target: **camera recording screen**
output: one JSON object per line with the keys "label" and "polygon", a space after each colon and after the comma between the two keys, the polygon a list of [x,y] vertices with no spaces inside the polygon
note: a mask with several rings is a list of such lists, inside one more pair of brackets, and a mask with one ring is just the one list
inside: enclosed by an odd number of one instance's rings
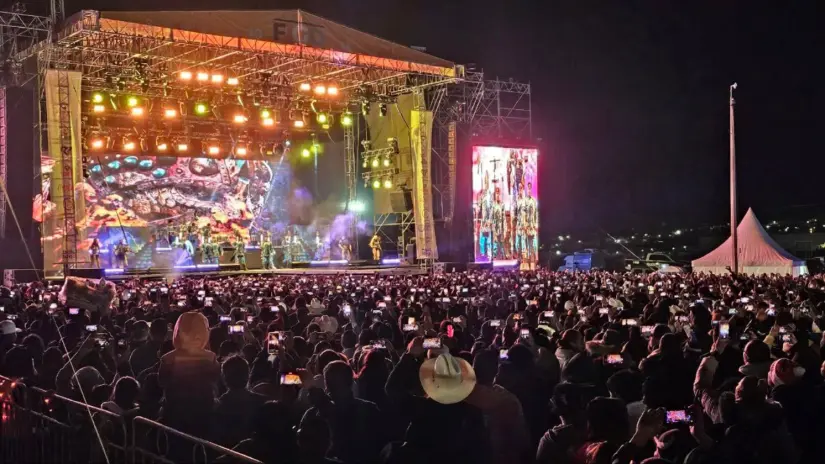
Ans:
{"label": "camera recording screen", "polygon": [[493,260],[503,260],[518,259],[525,262],[534,263],[538,260],[538,217],[537,164],[538,150],[534,148],[512,148],[492,146],[473,146],[472,169],[473,194],[472,199],[475,253],[475,262],[489,262]]}

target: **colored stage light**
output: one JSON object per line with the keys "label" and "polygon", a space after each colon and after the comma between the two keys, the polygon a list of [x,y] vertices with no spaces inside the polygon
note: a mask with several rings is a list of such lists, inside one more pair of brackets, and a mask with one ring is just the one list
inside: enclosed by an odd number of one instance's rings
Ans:
{"label": "colored stage light", "polygon": [[246,146],[237,146],[235,149],[235,154],[238,156],[245,156],[248,154],[248,150]]}
{"label": "colored stage light", "polygon": [[137,145],[135,141],[129,140],[124,140],[123,145],[123,150],[127,152],[131,152],[135,150]]}
{"label": "colored stage light", "polygon": [[181,143],[178,143],[176,148],[178,152],[184,152],[188,151],[188,144],[183,142],[179,142]]}
{"label": "colored stage light", "polygon": [[195,106],[195,113],[199,115],[204,115],[208,113],[209,109],[207,104],[203,103],[197,103]]}
{"label": "colored stage light", "polygon": [[136,107],[139,103],[139,99],[136,97],[132,96],[127,98],[127,106],[130,107]]}
{"label": "colored stage light", "polygon": [[381,186],[381,181],[377,179],[373,181],[372,186],[375,189],[379,189]]}
{"label": "colored stage light", "polygon": [[305,124],[303,120],[297,120],[293,121],[293,126],[296,128],[304,128],[305,126]]}
{"label": "colored stage light", "polygon": [[326,114],[324,113],[319,113],[318,115],[317,113],[316,119],[319,124],[325,124],[328,122],[328,118]]}
{"label": "colored stage light", "polygon": [[92,94],[92,102],[95,103],[103,103],[104,99],[104,95],[102,93],[96,92]]}
{"label": "colored stage light", "polygon": [[332,85],[327,88],[327,94],[330,96],[336,96],[339,94],[339,90],[337,87],[337,86]]}
{"label": "colored stage light", "polygon": [[319,84],[314,87],[314,93],[317,95],[324,95],[328,92],[326,86]]}
{"label": "colored stage light", "polygon": [[243,114],[236,114],[233,118],[233,122],[237,124],[242,124],[247,122],[247,117]]}
{"label": "colored stage light", "polygon": [[143,107],[133,107],[131,110],[131,115],[134,117],[142,117],[145,113],[145,111]]}
{"label": "colored stage light", "polygon": [[168,144],[164,142],[159,142],[156,147],[158,152],[166,152],[168,149]]}
{"label": "colored stage light", "polygon": [[383,161],[384,168],[385,167],[389,167],[391,164],[391,160],[389,158],[385,158]]}
{"label": "colored stage light", "polygon": [[299,90],[305,92],[309,92],[311,89],[311,84],[307,82],[300,83]]}
{"label": "colored stage light", "polygon": [[96,113],[101,113],[105,112],[105,106],[101,104],[95,104],[93,107],[93,112]]}
{"label": "colored stage light", "polygon": [[229,77],[227,80],[227,84],[231,86],[235,86],[239,85],[239,79],[236,77]]}
{"label": "colored stage light", "polygon": [[393,183],[391,179],[386,179],[383,184],[384,188],[390,189],[393,185]]}
{"label": "colored stage light", "polygon": [[378,158],[374,158],[371,164],[373,168],[375,168],[379,167],[379,160]]}
{"label": "colored stage light", "polygon": [[207,149],[207,153],[210,155],[216,155],[220,154],[220,147],[216,145],[209,145]]}
{"label": "colored stage light", "polygon": [[290,140],[286,140],[284,143],[287,148],[289,148],[291,146],[291,142]]}
{"label": "colored stage light", "polygon": [[92,150],[94,150],[98,151],[103,149],[105,145],[105,141],[101,138],[97,137],[91,140],[90,146]]}
{"label": "colored stage light", "polygon": [[221,74],[214,74],[212,75],[211,76],[211,82],[214,84],[219,84],[223,83],[225,77]]}
{"label": "colored stage light", "polygon": [[352,114],[348,113],[346,113],[342,116],[341,121],[341,125],[344,127],[349,127],[353,125],[353,118]]}
{"label": "colored stage light", "polygon": [[272,117],[271,111],[267,109],[263,109],[260,111],[260,115],[261,119],[268,119]]}
{"label": "colored stage light", "polygon": [[198,72],[196,76],[197,80],[201,82],[205,82],[209,80],[210,77],[208,73],[202,72]]}
{"label": "colored stage light", "polygon": [[365,159],[362,164],[363,169],[364,168],[367,168],[368,164],[366,159]]}
{"label": "colored stage light", "polygon": [[301,156],[304,158],[309,158],[311,155],[311,153],[309,149],[305,148],[301,150]]}
{"label": "colored stage light", "polygon": [[262,120],[262,125],[266,127],[271,127],[275,125],[275,122],[273,118],[266,118]]}
{"label": "colored stage light", "polygon": [[191,80],[193,76],[192,72],[188,71],[183,71],[179,73],[179,78],[184,81],[189,81]]}
{"label": "colored stage light", "polygon": [[171,108],[168,108],[164,110],[164,117],[167,119],[173,119],[177,117],[179,112],[175,109]]}
{"label": "colored stage light", "polygon": [[365,211],[366,210],[366,206],[363,202],[359,201],[356,200],[349,203],[348,207],[348,211],[356,213],[360,213]]}

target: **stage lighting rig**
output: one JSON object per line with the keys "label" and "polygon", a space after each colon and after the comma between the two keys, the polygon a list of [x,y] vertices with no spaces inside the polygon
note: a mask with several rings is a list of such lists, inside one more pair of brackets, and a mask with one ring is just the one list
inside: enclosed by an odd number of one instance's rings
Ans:
{"label": "stage lighting rig", "polygon": [[193,78],[193,73],[190,71],[181,71],[179,74],[179,79],[186,82],[191,81]]}
{"label": "stage lighting rig", "polygon": [[312,89],[312,87],[310,83],[308,82],[304,82],[300,84],[299,85],[299,90],[302,92],[310,92]]}
{"label": "stage lighting rig", "polygon": [[165,138],[158,136],[155,140],[155,147],[158,153],[164,153],[168,152],[169,148],[169,144],[166,140]]}
{"label": "stage lighting rig", "polygon": [[341,120],[341,125],[344,127],[349,127],[353,125],[354,120],[353,119],[353,115],[349,112],[347,112],[342,115]]}

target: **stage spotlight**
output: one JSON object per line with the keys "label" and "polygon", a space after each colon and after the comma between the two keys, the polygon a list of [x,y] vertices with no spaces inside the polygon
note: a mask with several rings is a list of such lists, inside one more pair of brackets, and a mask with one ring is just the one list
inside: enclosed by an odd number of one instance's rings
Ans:
{"label": "stage spotlight", "polygon": [[328,123],[328,116],[324,113],[318,113],[316,117],[316,119],[318,123],[323,125]]}
{"label": "stage spotlight", "polygon": [[104,139],[102,137],[96,136],[90,140],[89,146],[91,150],[96,151],[100,151],[104,149],[106,144]]}
{"label": "stage spotlight", "polygon": [[173,119],[177,117],[179,112],[175,109],[171,108],[166,108],[164,111],[164,117],[167,119]]}
{"label": "stage spotlight", "polygon": [[272,118],[272,114],[270,110],[266,109],[262,109],[260,112],[260,116],[262,120],[264,119],[268,119]]}
{"label": "stage spotlight", "polygon": [[311,84],[307,82],[304,82],[299,85],[299,90],[303,92],[309,92],[311,89]]}
{"label": "stage spotlight", "polygon": [[365,168],[366,168],[368,167],[368,163],[366,159],[365,158],[362,164],[362,167]]}
{"label": "stage spotlight", "polygon": [[157,137],[155,143],[156,150],[161,153],[166,153],[169,149],[169,145],[163,138],[159,137]]}
{"label": "stage spotlight", "polygon": [[305,124],[303,120],[297,120],[293,121],[293,126],[296,128],[304,128],[305,126]]}
{"label": "stage spotlight", "polygon": [[216,145],[209,145],[207,148],[207,153],[210,155],[215,156],[220,154],[220,147]]}
{"label": "stage spotlight", "polygon": [[381,103],[380,105],[379,103],[379,116],[383,117],[386,116],[387,112],[387,106],[385,103]]}
{"label": "stage spotlight", "polygon": [[392,188],[393,184],[392,180],[390,179],[386,179],[383,184],[384,188],[388,189]]}
{"label": "stage spotlight", "polygon": [[327,92],[327,88],[323,84],[319,84],[314,87],[314,93],[317,95],[321,96],[326,94]]}
{"label": "stage spotlight", "polygon": [[124,137],[122,144],[122,149],[126,152],[131,152],[135,151],[137,147],[137,143],[133,140],[127,139],[129,138]]}
{"label": "stage spotlight", "polygon": [[378,168],[379,166],[379,159],[377,158],[373,158],[371,165],[374,168]]}
{"label": "stage spotlight", "polygon": [[291,141],[289,140],[284,141],[285,147],[289,148],[291,145]]}
{"label": "stage spotlight", "polygon": [[271,127],[275,125],[275,122],[273,118],[264,118],[262,121],[262,125],[266,127]]}
{"label": "stage spotlight", "polygon": [[131,96],[127,98],[127,106],[130,107],[135,107],[139,104],[139,100],[137,97]]}
{"label": "stage spotlight", "polygon": [[363,116],[368,116],[370,111],[370,103],[368,102],[362,102],[361,107],[361,111]]}
{"label": "stage spotlight", "polygon": [[248,118],[243,114],[235,114],[233,118],[233,122],[237,124],[242,124],[246,123]]}
{"label": "stage spotlight", "polygon": [[188,71],[183,71],[179,73],[179,78],[184,81],[191,81],[193,77],[193,76],[192,72]]}
{"label": "stage spotlight", "polygon": [[336,96],[339,94],[339,90],[337,87],[337,86],[332,85],[327,88],[327,94],[330,96]]}
{"label": "stage spotlight", "polygon": [[145,111],[143,107],[135,107],[131,108],[131,115],[134,117],[142,117],[145,113]]}
{"label": "stage spotlight", "polygon": [[93,107],[93,112],[96,113],[101,113],[105,112],[105,105],[99,104],[95,104]]}
{"label": "stage spotlight", "polygon": [[309,158],[311,155],[311,151],[307,148],[303,148],[301,152],[301,156],[304,158]]}
{"label": "stage spotlight", "polygon": [[227,84],[231,86],[235,86],[239,85],[239,79],[236,77],[229,77],[227,80]]}
{"label": "stage spotlight", "polygon": [[384,158],[383,163],[384,167],[389,167],[391,164],[391,160],[388,158]]}
{"label": "stage spotlight", "polygon": [[380,189],[381,187],[381,181],[377,179],[375,179],[372,184],[373,189]]}
{"label": "stage spotlight", "polygon": [[102,93],[96,92],[92,94],[92,102],[97,104],[105,102],[104,101],[104,96]]}
{"label": "stage spotlight", "polygon": [[246,146],[244,145],[240,145],[235,147],[235,155],[238,156],[245,156],[248,154],[248,150]]}
{"label": "stage spotlight", "polygon": [[349,127],[353,125],[353,117],[351,113],[347,112],[342,115],[341,120],[341,125],[344,127]]}
{"label": "stage spotlight", "polygon": [[348,206],[348,210],[349,212],[360,213],[364,212],[366,210],[366,206],[363,202],[356,200],[351,202],[350,202]]}
{"label": "stage spotlight", "polygon": [[178,142],[176,147],[176,151],[180,153],[183,153],[188,151],[188,143],[184,142]]}
{"label": "stage spotlight", "polygon": [[214,74],[212,75],[211,76],[211,82],[214,84],[219,84],[223,83],[225,77],[221,74]]}
{"label": "stage spotlight", "polygon": [[197,103],[194,108],[197,115],[204,115],[208,113],[209,112],[209,108],[207,104],[205,103]]}
{"label": "stage spotlight", "polygon": [[204,72],[198,72],[196,76],[197,81],[204,82],[208,81],[210,78],[209,74]]}

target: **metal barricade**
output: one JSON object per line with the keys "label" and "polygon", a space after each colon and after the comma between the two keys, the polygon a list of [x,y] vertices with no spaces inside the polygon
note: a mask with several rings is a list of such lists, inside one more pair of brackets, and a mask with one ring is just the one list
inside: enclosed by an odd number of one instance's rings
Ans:
{"label": "metal barricade", "polygon": [[258,460],[143,417],[127,418],[103,409],[95,407],[37,388],[31,388],[20,382],[0,377],[0,411],[2,415],[0,422],[0,463],[125,463],[129,464],[146,463],[154,464],[199,463],[262,464]]}
{"label": "metal barricade", "polygon": [[262,462],[214,443],[185,433],[157,422],[141,417],[136,417],[133,421],[132,435],[131,464],[170,464],[181,462],[202,464],[214,462],[236,464],[262,464]]}

